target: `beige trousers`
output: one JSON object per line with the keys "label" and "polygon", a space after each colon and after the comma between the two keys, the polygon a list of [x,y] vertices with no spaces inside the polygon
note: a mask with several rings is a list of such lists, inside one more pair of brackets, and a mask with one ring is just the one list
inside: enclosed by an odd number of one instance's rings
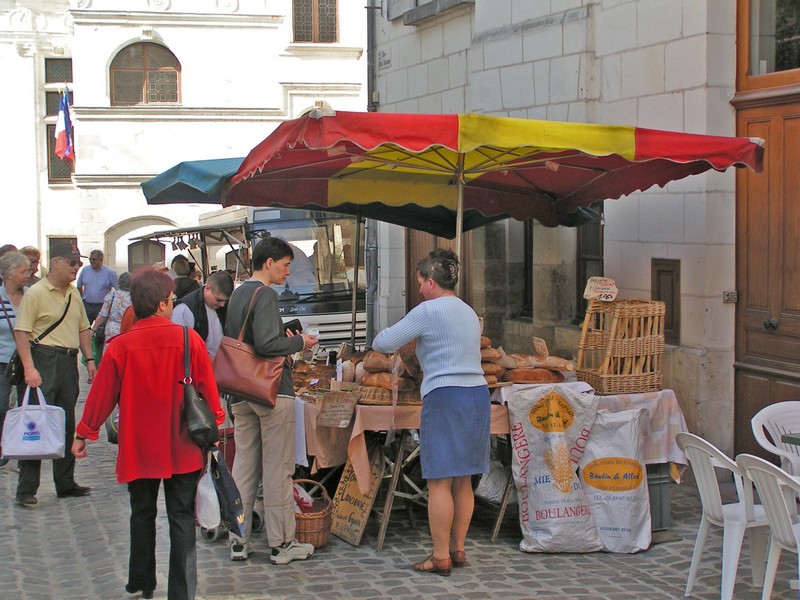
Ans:
{"label": "beige trousers", "polygon": [[245,540],[231,534],[230,540],[248,541],[252,530],[252,514],[259,481],[263,481],[264,517],[267,540],[270,547],[275,547],[294,539],[296,527],[293,492],[293,477],[295,469],[295,413],[293,397],[278,395],[275,408],[245,401],[233,404],[235,452],[232,476],[241,494],[245,517]]}

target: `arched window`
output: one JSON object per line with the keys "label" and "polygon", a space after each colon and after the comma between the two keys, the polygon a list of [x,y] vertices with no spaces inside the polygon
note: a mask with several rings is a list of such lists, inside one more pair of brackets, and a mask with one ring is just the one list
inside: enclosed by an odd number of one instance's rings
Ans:
{"label": "arched window", "polygon": [[171,51],[164,47],[153,43],[135,43],[121,50],[112,61],[110,70],[111,82],[111,104],[115,106],[127,106],[145,104],[176,104],[180,102],[180,77],[181,67],[179,61]]}

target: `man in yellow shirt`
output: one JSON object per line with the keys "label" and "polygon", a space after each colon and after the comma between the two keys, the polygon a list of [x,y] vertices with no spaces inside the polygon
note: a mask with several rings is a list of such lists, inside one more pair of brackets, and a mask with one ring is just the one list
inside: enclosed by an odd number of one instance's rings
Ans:
{"label": "man in yellow shirt", "polygon": [[[91,329],[79,291],[72,285],[82,264],[80,252],[69,243],[58,243],[50,251],[50,272],[24,295],[18,312],[14,335],[18,353],[24,368],[26,386],[40,388],[48,403],[63,408],[66,414],[66,447],[71,448],[75,429],[75,407],[79,393],[77,356],[80,349],[86,359],[90,382],[96,373],[96,366],[91,351]],[[63,459],[53,459],[53,477],[58,498],[85,496],[91,492],[90,488],[78,485],[74,479],[75,457],[68,451]],[[31,507],[39,503],[36,497],[40,481],[41,461],[37,460],[20,461],[20,470],[15,502],[19,505]],[[60,323],[44,337],[39,336],[60,319]]]}

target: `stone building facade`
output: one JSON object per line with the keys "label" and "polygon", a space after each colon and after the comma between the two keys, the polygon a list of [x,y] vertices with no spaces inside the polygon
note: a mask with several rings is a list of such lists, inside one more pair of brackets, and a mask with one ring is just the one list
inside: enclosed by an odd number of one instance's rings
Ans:
{"label": "stone building facade", "polygon": [[[132,237],[177,226],[197,225],[197,215],[218,207],[178,205],[147,206],[139,183],[182,161],[243,156],[284,120],[296,117],[319,100],[338,110],[366,110],[366,10],[357,2],[325,2],[336,10],[324,20],[317,13],[306,17],[314,35],[307,41],[298,34],[291,0],[0,0],[0,63],[8,88],[0,100],[8,143],[1,145],[0,160],[5,175],[0,243],[32,244],[46,251],[53,238],[75,239],[83,252],[99,247],[105,251],[106,263],[120,271],[127,270],[127,246]],[[129,98],[131,80],[114,86],[112,71],[127,68],[141,47],[155,49],[153,61],[171,56],[177,66],[177,84],[165,83],[166,93],[137,101]],[[72,94],[76,155],[74,166],[58,163],[51,150],[59,94],[67,83]]]}
{"label": "stone building facade", "polygon": [[[383,3],[376,33],[377,85],[381,112],[475,112],[520,118],[630,125],[716,135],[736,135],[735,112],[730,103],[735,91],[736,3],[716,0],[544,0],[389,0]],[[734,172],[712,172],[604,203],[603,274],[616,280],[622,298],[651,298],[652,259],[676,259],[680,268],[680,329],[678,342],[667,346],[664,385],[675,390],[691,428],[725,448],[733,447],[734,304],[723,304],[723,290],[735,290]],[[525,246],[524,225],[507,220],[473,232],[473,305],[486,316],[489,335],[510,350],[529,351],[533,334],[545,338],[554,353],[574,357],[578,346],[577,296],[586,281],[577,281],[577,231],[533,225],[532,240]],[[522,299],[525,285],[532,286],[532,316],[523,316]],[[529,252],[530,275],[523,270],[525,252]]]}

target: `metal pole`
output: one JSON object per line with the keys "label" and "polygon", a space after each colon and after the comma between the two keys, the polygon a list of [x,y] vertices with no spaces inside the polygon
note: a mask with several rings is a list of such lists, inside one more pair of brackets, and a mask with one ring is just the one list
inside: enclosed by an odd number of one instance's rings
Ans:
{"label": "metal pole", "polygon": [[354,271],[352,297],[351,332],[351,345],[354,350],[356,347],[356,329],[357,307],[358,284],[359,274],[360,252],[361,218],[359,214],[356,219],[354,261]]}
{"label": "metal pole", "polygon": [[456,240],[456,252],[459,262],[461,262],[462,232],[463,228],[463,198],[464,176],[464,155],[459,153],[457,164],[457,197],[456,220],[456,230],[455,234]]}

